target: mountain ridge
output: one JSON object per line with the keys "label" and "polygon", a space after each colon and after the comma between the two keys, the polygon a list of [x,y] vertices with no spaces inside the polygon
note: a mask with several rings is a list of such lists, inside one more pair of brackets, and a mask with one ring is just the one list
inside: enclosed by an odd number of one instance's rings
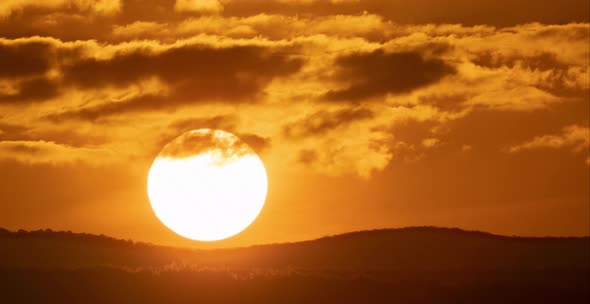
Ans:
{"label": "mountain ridge", "polygon": [[370,234],[400,232],[421,231],[443,232],[452,233],[459,235],[467,235],[493,239],[534,240],[549,240],[586,239],[590,240],[590,235],[586,236],[530,236],[508,235],[497,234],[478,230],[470,230],[453,227],[425,226],[407,226],[409,227],[391,228],[381,228],[353,231],[336,234],[327,235],[307,240],[265,243],[223,248],[206,248],[208,249],[165,245],[155,243],[122,238],[113,237],[108,235],[79,232],[74,232],[67,230],[54,230],[50,229],[24,230],[25,229],[11,230],[0,227],[0,237],[5,237],[10,236],[15,237],[45,237],[50,236],[57,237],[61,237],[80,240],[86,238],[90,240],[129,244],[141,246],[149,246],[189,250],[200,250],[207,251],[228,250],[243,249],[257,247],[300,244],[342,238],[356,237]]}
{"label": "mountain ridge", "polygon": [[348,269],[441,269],[471,269],[478,270],[519,268],[525,270],[535,270],[543,268],[559,269],[572,267],[590,269],[590,237],[530,238],[500,236],[482,232],[467,231],[455,228],[411,227],[398,229],[384,229],[355,232],[298,242],[256,245],[245,247],[214,249],[197,249],[174,247],[117,239],[106,236],[44,230],[11,232],[0,229],[0,268],[9,266],[61,268],[112,265],[119,267],[161,267],[172,264],[241,268],[278,268],[290,267],[314,269],[319,268]]}
{"label": "mountain ridge", "polygon": [[411,228],[361,231],[300,242],[271,244],[219,249],[199,249],[177,248],[118,239],[105,236],[46,230],[12,232],[0,228],[0,295],[16,303],[237,303],[522,303],[587,303],[590,293],[590,237],[570,237],[528,238],[501,236],[452,228],[410,227]]}

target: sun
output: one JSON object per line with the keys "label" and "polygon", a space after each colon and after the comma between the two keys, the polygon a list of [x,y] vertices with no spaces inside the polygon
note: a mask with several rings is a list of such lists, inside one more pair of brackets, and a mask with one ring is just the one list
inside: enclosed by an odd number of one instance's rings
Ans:
{"label": "sun", "polygon": [[267,190],[267,177],[264,165],[259,157],[248,145],[233,134],[220,130],[200,129],[184,133],[166,145],[155,159],[148,174],[147,189],[152,208],[162,223],[176,233],[190,239],[202,241],[212,241],[224,239],[237,234],[250,225],[256,218],[264,206]]}

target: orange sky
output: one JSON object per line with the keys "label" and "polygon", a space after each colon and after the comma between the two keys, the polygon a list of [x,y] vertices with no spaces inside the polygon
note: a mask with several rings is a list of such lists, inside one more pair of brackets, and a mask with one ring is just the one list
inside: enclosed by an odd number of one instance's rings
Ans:
{"label": "orange sky", "polygon": [[[48,0],[5,0],[0,3],[0,227],[11,229],[38,229],[71,230],[178,246],[215,247],[301,240],[361,229],[423,225],[449,226],[514,235],[590,235],[589,80],[589,4],[587,0],[537,1],[532,7],[529,1],[341,0]],[[146,179],[149,166],[164,144],[184,131],[203,127],[220,128],[237,134],[261,154],[270,178],[267,203],[258,219],[240,235],[214,244],[195,243],[177,236],[158,221],[147,200]]]}

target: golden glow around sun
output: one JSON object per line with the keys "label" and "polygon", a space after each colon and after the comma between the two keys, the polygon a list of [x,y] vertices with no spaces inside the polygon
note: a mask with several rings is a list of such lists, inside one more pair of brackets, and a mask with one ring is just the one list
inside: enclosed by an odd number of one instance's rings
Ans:
{"label": "golden glow around sun", "polygon": [[201,129],[184,133],[165,146],[152,164],[148,177],[148,195],[153,209],[158,218],[169,228],[180,235],[194,240],[207,241],[221,240],[239,233],[253,222],[263,207],[267,191],[267,178],[264,166],[257,154],[246,144],[233,134],[221,130]]}

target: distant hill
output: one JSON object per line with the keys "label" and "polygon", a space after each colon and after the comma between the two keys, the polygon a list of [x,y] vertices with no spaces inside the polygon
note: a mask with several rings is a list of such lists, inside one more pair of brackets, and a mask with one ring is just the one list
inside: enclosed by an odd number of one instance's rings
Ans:
{"label": "distant hill", "polygon": [[[45,230],[12,232],[0,228],[0,283],[15,295],[26,290],[36,290],[36,294],[52,295],[58,301],[89,302],[87,297],[65,292],[62,287],[72,285],[88,293],[107,292],[105,302],[112,303],[124,298],[129,301],[146,301],[160,298],[162,302],[169,302],[173,298],[185,304],[198,300],[233,303],[231,294],[239,295],[240,302],[273,303],[287,296],[296,303],[317,300],[325,296],[324,303],[333,301],[357,303],[354,299],[370,297],[375,302],[402,301],[406,303],[468,303],[526,303],[531,300],[540,303],[584,303],[590,299],[590,238],[530,238],[499,236],[486,233],[434,227],[414,227],[356,232],[303,242],[265,245],[231,249],[199,250],[167,247],[116,239],[104,236]],[[220,289],[220,293],[196,292],[203,286]],[[169,288],[178,291],[178,299],[160,288]],[[126,289],[139,293],[137,298],[127,298]],[[143,291],[153,295],[147,298],[140,296]],[[106,284],[121,281],[114,285]]]}
{"label": "distant hill", "polygon": [[201,250],[167,247],[116,239],[104,236],[66,232],[55,232],[48,230],[11,232],[0,228],[0,267],[78,267],[101,266],[141,267],[158,267],[172,263],[221,267],[282,267],[352,269],[356,270],[387,269],[459,270],[516,269],[529,269],[590,268],[590,238],[528,238],[499,236],[481,232],[474,232],[457,229],[426,227],[406,228],[355,232],[303,242],[265,245],[231,249]]}

